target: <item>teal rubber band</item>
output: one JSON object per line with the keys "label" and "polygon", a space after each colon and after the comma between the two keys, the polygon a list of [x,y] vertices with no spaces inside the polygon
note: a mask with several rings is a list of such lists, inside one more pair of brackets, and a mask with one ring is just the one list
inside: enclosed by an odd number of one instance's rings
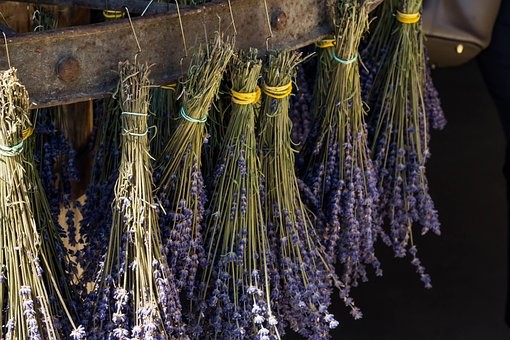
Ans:
{"label": "teal rubber band", "polygon": [[3,156],[9,157],[13,157],[20,154],[23,150],[24,139],[23,141],[22,139],[19,143],[11,147],[5,146],[0,145],[0,155]]}
{"label": "teal rubber band", "polygon": [[197,119],[189,116],[185,111],[183,106],[181,106],[180,111],[179,111],[181,116],[185,119],[191,122],[196,123],[205,123],[207,120],[207,116],[204,117],[200,119]]}
{"label": "teal rubber band", "polygon": [[337,62],[346,65],[353,63],[358,59],[358,55],[356,52],[356,54],[353,58],[346,60],[340,58],[336,56],[336,55],[333,51],[333,59]]}

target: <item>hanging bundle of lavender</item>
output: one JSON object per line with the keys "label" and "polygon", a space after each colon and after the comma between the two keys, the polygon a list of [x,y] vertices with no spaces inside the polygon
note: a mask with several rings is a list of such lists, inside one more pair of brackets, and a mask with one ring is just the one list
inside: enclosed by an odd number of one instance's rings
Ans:
{"label": "hanging bundle of lavender", "polygon": [[64,201],[69,205],[71,193],[71,182],[78,181],[79,177],[76,162],[76,152],[72,147],[64,132],[57,127],[57,116],[62,113],[60,107],[53,107],[37,110],[36,139],[35,155],[34,156],[41,175],[41,179],[50,207],[51,212],[55,225],[59,225],[59,219],[61,212],[61,206]]}
{"label": "hanging bundle of lavender", "polygon": [[[154,114],[149,117],[149,124],[154,127],[154,134],[151,139],[151,153],[155,159],[161,158],[164,149],[171,137],[176,127],[176,125],[179,115],[177,105],[177,84],[172,83],[155,88],[151,91],[151,100],[150,109]],[[155,184],[159,185],[159,179],[155,177]]]}
{"label": "hanging bundle of lavender", "polygon": [[231,44],[222,40],[218,33],[210,45],[201,47],[194,56],[190,66],[186,81],[182,84],[183,88],[182,103],[179,111],[181,117],[171,138],[168,142],[159,161],[159,166],[161,173],[161,178],[158,189],[158,195],[166,212],[161,219],[161,225],[164,233],[170,266],[175,273],[179,289],[183,289],[191,298],[195,293],[195,277],[199,266],[203,265],[205,260],[202,236],[202,220],[204,212],[205,197],[204,182],[201,171],[202,153],[203,144],[207,142],[208,137],[205,125],[212,102],[217,94],[224,71],[233,53]]}
{"label": "hanging bundle of lavender", "polygon": [[274,283],[275,264],[270,252],[266,229],[264,224],[261,200],[260,164],[257,156],[255,131],[256,105],[260,97],[260,90],[257,85],[262,63],[257,57],[257,50],[251,50],[236,56],[231,66],[232,94],[232,108],[217,167],[214,174],[212,196],[208,207],[207,230],[205,241],[207,264],[202,277],[197,315],[201,315],[198,321],[203,328],[202,336],[235,339],[258,337],[267,340],[271,334],[279,338],[278,322],[273,311],[272,293],[270,281]]}
{"label": "hanging bundle of lavender", "polygon": [[273,254],[277,254],[282,285],[279,299],[276,303],[280,314],[293,330],[308,338],[327,338],[330,330],[339,324],[328,311],[333,282],[340,288],[343,300],[353,310],[354,316],[359,313],[341,284],[334,274],[334,266],[330,263],[310,217],[309,212],[301,200],[294,164],[294,151],[291,137],[292,123],[289,118],[289,96],[292,90],[292,81],[296,64],[300,62],[300,54],[293,52],[282,52],[275,55],[270,55],[263,86],[264,95],[260,120],[260,138],[259,147],[261,155],[262,173],[265,180],[264,208],[267,227]]}
{"label": "hanging bundle of lavender", "polygon": [[393,0],[395,28],[389,43],[387,57],[375,83],[377,88],[373,91],[377,109],[374,113],[372,130],[374,131],[372,146],[375,164],[379,172],[379,188],[381,195],[382,216],[388,227],[384,240],[393,247],[396,256],[403,257],[409,252],[425,286],[430,287],[430,279],[416,255],[416,249],[413,239],[413,224],[420,223],[422,235],[431,230],[436,234],[440,233],[438,217],[432,199],[429,194],[425,168],[426,161],[429,156],[429,122],[427,118],[425,103],[425,61],[420,18],[421,0],[406,1],[400,0]]}
{"label": "hanging bundle of lavender", "polygon": [[[394,0],[384,1],[376,13],[376,23],[374,31],[370,36],[361,53],[363,57],[363,63],[365,67],[361,68],[362,91],[363,97],[368,103],[371,109],[376,115],[380,110],[382,91],[385,86],[385,72],[382,68],[387,68],[390,57],[389,53],[392,47],[395,43],[394,39],[402,23],[395,19],[395,13],[399,7],[399,2]],[[429,62],[426,49],[424,49],[425,77],[424,100],[424,105],[426,114],[432,128],[442,130],[446,124],[446,119],[440,103],[439,95],[433,83]]]}
{"label": "hanging bundle of lavender", "polygon": [[[311,151],[308,157],[308,168],[305,179],[322,207],[325,218],[322,236],[329,256],[338,258],[343,266],[342,280],[348,285],[357,285],[358,280],[367,280],[366,266],[371,265],[375,270],[377,275],[381,274],[380,266],[375,254],[374,245],[379,229],[377,213],[378,196],[376,172],[370,158],[370,152],[367,145],[367,133],[364,117],[365,113],[361,95],[358,59],[358,46],[368,24],[367,9],[369,3],[355,0],[338,1],[337,32],[335,47],[331,47],[331,58],[328,62],[333,66],[322,68],[332,73],[323,77],[331,79],[329,84],[324,83],[316,95],[323,93],[327,97],[317,99],[315,103],[320,118],[316,136],[309,141]],[[318,79],[324,76],[320,72]]]}
{"label": "hanging bundle of lavender", "polygon": [[34,137],[29,138],[34,131],[34,128],[29,128],[23,132],[24,144],[23,149],[26,162],[31,165],[25,167],[25,176],[27,191],[28,195],[39,234],[42,240],[41,244],[41,248],[48,261],[49,270],[45,274],[47,282],[56,281],[62,296],[69,310],[76,316],[79,305],[78,297],[75,291],[77,279],[77,274],[76,269],[68,256],[68,252],[63,243],[61,237],[64,233],[60,227],[54,224],[53,218],[48,200],[45,193],[39,173],[35,166],[35,159],[34,155],[35,141]]}
{"label": "hanging bundle of lavender", "polygon": [[290,110],[289,115],[293,124],[292,132],[291,136],[296,148],[299,150],[303,147],[309,133],[312,123],[311,104],[313,97],[312,89],[310,87],[310,82],[307,78],[307,75],[302,65],[300,63],[296,68],[297,77],[296,82],[297,88],[294,95],[290,100]]}
{"label": "hanging bundle of lavender", "polygon": [[360,54],[363,62],[363,66],[360,70],[362,97],[373,111],[373,102],[369,101],[371,98],[370,93],[374,88],[374,81],[376,76],[379,72],[388,52],[388,48],[394,28],[394,0],[389,0],[382,3],[372,14],[373,19],[371,23],[375,22],[374,29],[370,34],[368,39],[362,41]]}
{"label": "hanging bundle of lavender", "polygon": [[104,241],[109,238],[112,221],[112,210],[109,208],[114,197],[114,188],[119,174],[118,170],[121,156],[120,150],[121,146],[121,123],[118,117],[121,112],[118,101],[112,98],[103,99],[101,106],[96,107],[95,114],[96,128],[94,146],[94,158],[90,182],[85,195],[85,201],[81,209],[82,219],[80,223],[80,232],[82,248],[76,252],[77,261],[82,271],[80,277],[84,294],[88,284],[93,282],[97,273],[99,264],[98,260],[106,252],[108,244]]}
{"label": "hanging bundle of lavender", "polygon": [[137,339],[156,338],[181,338],[184,332],[181,317],[180,303],[172,274],[169,270],[166,259],[162,251],[163,245],[161,241],[156,209],[153,199],[153,187],[150,162],[147,118],[149,102],[149,66],[136,63],[132,64],[127,61],[119,64],[120,83],[119,94],[121,110],[122,138],[121,161],[119,167],[119,176],[115,185],[115,196],[112,206],[113,214],[108,251],[101,266],[94,291],[96,304],[92,317],[91,333],[96,338],[133,338]]}
{"label": "hanging bundle of lavender", "polygon": [[34,198],[41,195],[39,184],[33,177],[36,173],[32,170],[26,171],[27,159],[23,151],[26,138],[31,134],[32,128],[28,115],[29,100],[26,90],[18,81],[15,68],[0,73],[0,156],[0,265],[0,337],[8,339],[31,339],[42,338],[55,339],[69,334],[62,334],[73,328],[71,337],[77,339],[85,338],[82,326],[76,327],[63,300],[63,296],[69,297],[68,292],[62,293],[56,276],[62,272],[56,259],[49,256],[56,256],[54,239],[46,239],[42,237],[54,233],[43,226],[38,226],[34,213],[41,213],[40,207],[33,205]]}

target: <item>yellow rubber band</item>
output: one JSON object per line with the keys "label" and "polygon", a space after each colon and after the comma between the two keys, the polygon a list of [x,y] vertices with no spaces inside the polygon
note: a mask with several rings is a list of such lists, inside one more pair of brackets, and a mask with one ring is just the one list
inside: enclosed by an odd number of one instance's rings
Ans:
{"label": "yellow rubber band", "polygon": [[22,140],[26,140],[28,138],[33,134],[34,130],[34,128],[30,127],[28,128],[27,128],[23,130],[22,131]]}
{"label": "yellow rubber band", "polygon": [[263,84],[262,90],[266,95],[276,99],[282,99],[289,96],[292,92],[292,81],[291,81],[287,84],[282,86],[278,86],[274,87]]}
{"label": "yellow rubber band", "polygon": [[119,19],[124,17],[125,13],[124,11],[110,10],[103,10],[103,16],[107,19]]}
{"label": "yellow rubber band", "polygon": [[169,83],[171,84],[161,85],[160,88],[173,91],[176,91],[177,85],[176,83]]}
{"label": "yellow rubber band", "polygon": [[396,18],[399,22],[406,24],[410,24],[417,23],[420,19],[421,16],[420,13],[413,13],[411,14],[403,13],[399,11],[397,11]]}
{"label": "yellow rubber band", "polygon": [[234,91],[236,90],[231,89],[232,98],[232,102],[239,105],[246,105],[253,104],[257,103],[260,99],[261,95],[261,91],[260,87],[257,86],[255,92],[249,92],[245,93]]}
{"label": "yellow rubber band", "polygon": [[335,40],[333,39],[325,39],[318,41],[315,43],[316,47],[323,49],[325,48],[334,47],[335,45]]}

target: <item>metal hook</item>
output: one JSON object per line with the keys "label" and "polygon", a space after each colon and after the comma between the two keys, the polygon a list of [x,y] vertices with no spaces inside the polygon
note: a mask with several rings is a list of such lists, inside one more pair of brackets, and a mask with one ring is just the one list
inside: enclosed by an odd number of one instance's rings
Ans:
{"label": "metal hook", "polygon": [[237,31],[234,18],[233,12],[231,4],[231,0],[228,0],[228,3],[230,15],[234,32],[234,36],[238,35],[237,34]]}
{"label": "metal hook", "polygon": [[188,57],[187,51],[188,53],[188,51],[185,37],[183,25],[179,4],[177,0],[175,0],[176,7],[179,21],[181,32],[183,43],[185,53],[185,57]]}
{"label": "metal hook", "polygon": [[269,32],[270,35],[266,38],[266,50],[269,50],[269,40],[273,38],[273,34],[271,24],[271,19],[269,13],[267,4],[266,0],[264,0],[264,4],[266,15]]}
{"label": "metal hook", "polygon": [[142,50],[138,39],[136,33],[134,26],[132,22],[131,17],[129,11],[129,10],[125,5],[124,7],[125,9],[131,26],[134,37],[138,47],[138,52],[137,54],[142,52]]}
{"label": "metal hook", "polygon": [[143,11],[140,16],[144,16],[144,15],[151,5],[152,4],[154,0],[150,0],[150,1],[147,5]]}
{"label": "metal hook", "polygon": [[9,69],[11,68],[10,56],[9,53],[7,40],[5,32],[2,31],[2,32],[4,39],[5,46],[7,59],[8,63]]}

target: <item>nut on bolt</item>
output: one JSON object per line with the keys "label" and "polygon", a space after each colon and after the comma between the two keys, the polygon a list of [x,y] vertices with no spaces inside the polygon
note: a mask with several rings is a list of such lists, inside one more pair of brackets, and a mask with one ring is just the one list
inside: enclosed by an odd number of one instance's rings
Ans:
{"label": "nut on bolt", "polygon": [[81,72],[80,65],[79,61],[75,58],[71,56],[67,56],[62,58],[57,62],[56,69],[57,74],[58,78],[65,82],[70,82],[75,81],[79,77]]}
{"label": "nut on bolt", "polygon": [[287,24],[287,16],[285,12],[280,8],[276,8],[272,13],[271,18],[271,24],[272,28],[276,30],[280,30],[285,28]]}

